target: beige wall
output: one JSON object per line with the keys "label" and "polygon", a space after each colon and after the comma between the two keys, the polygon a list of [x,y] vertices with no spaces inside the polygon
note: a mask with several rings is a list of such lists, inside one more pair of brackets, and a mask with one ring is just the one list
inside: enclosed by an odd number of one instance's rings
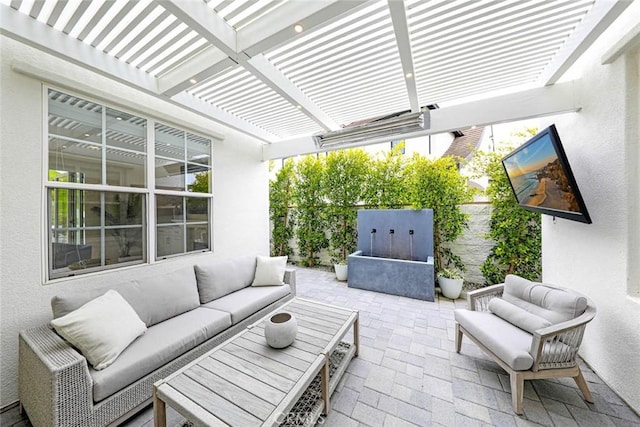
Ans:
{"label": "beige wall", "polygon": [[602,55],[629,30],[639,23],[640,2],[635,1],[587,52],[576,66],[584,91],[581,112],[556,117],[555,122],[577,182],[593,221],[590,225],[543,216],[543,281],[576,289],[588,295],[596,304],[598,313],[595,319],[587,328],[580,354],[609,386],[622,396],[635,410],[640,412],[640,301],[639,245],[640,235],[638,202],[640,183],[638,177],[640,162],[638,154],[639,119],[638,108],[640,97],[638,90],[638,53],[630,53],[609,65],[601,65]]}
{"label": "beige wall", "polygon": [[0,284],[1,356],[0,409],[18,400],[17,382],[18,332],[22,329],[46,323],[51,319],[50,298],[58,292],[69,289],[95,287],[128,279],[170,271],[181,265],[190,264],[211,256],[210,254],[187,256],[142,266],[43,284],[42,260],[43,232],[43,151],[42,82],[11,71],[11,63],[18,61],[78,82],[76,89],[81,91],[83,87],[95,88],[106,97],[99,97],[104,103],[136,110],[152,117],[156,114],[173,118],[173,124],[189,129],[189,125],[226,136],[223,142],[214,142],[213,168],[214,172],[213,244],[214,256],[223,257],[247,253],[268,254],[268,195],[267,164],[261,161],[261,147],[258,141],[223,126],[141,93],[5,37],[1,37],[0,157]]}

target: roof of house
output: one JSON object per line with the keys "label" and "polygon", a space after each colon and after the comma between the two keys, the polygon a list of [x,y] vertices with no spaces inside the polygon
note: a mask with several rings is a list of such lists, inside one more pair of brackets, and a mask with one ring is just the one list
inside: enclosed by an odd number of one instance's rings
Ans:
{"label": "roof of house", "polygon": [[485,127],[474,127],[462,131],[462,136],[456,136],[448,148],[442,156],[442,157],[451,156],[462,159],[468,159],[472,154],[474,150],[478,148],[482,140],[482,137]]}

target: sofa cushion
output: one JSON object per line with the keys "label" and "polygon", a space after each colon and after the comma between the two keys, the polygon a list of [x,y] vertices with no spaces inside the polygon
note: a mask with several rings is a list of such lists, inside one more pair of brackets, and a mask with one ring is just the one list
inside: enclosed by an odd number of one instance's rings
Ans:
{"label": "sofa cushion", "polygon": [[51,301],[53,317],[57,318],[75,310],[87,302],[103,294],[110,289],[116,290],[133,308],[147,326],[151,326],[172,317],[193,309],[200,305],[195,275],[192,267],[184,267],[171,272],[116,284],[111,286],[92,289],[76,290],[54,296]]}
{"label": "sofa cushion", "polygon": [[288,256],[271,257],[259,256],[257,258],[256,273],[251,286],[267,286],[280,285],[284,284],[284,278]]}
{"label": "sofa cushion", "polygon": [[228,313],[210,309],[197,308],[150,327],[145,334],[124,350],[111,366],[101,371],[90,369],[90,374],[93,380],[93,397],[95,402],[100,401],[157,369],[231,326],[231,321]]}
{"label": "sofa cushion", "polygon": [[110,290],[103,295],[88,302],[79,308],[66,315],[51,321],[51,326],[63,337],[74,346],[79,349],[91,365],[97,370],[101,370],[112,364],[125,348],[146,331],[146,327],[137,314],[118,292]]}
{"label": "sofa cushion", "polygon": [[528,311],[516,305],[510,303],[500,298],[494,298],[489,301],[488,307],[491,312],[503,319],[520,328],[533,334],[536,330],[550,326],[551,326],[551,322]]}
{"label": "sofa cushion", "polygon": [[291,289],[288,285],[278,286],[247,287],[205,304],[203,307],[216,309],[230,313],[232,323],[236,324],[249,316],[281,298],[291,293]]}
{"label": "sofa cushion", "polygon": [[506,301],[547,320],[554,324],[572,319],[582,314],[586,310],[587,304],[587,299],[583,296],[577,293],[567,289],[562,289],[541,283],[533,282],[515,275],[507,275],[505,279],[504,292],[502,298]]}
{"label": "sofa cushion", "polygon": [[530,369],[533,364],[533,358],[529,352],[532,344],[532,335],[497,316],[488,312],[480,312],[463,309],[455,309],[454,314],[455,320],[486,347],[509,366],[516,371],[522,371]]}
{"label": "sofa cushion", "polygon": [[194,267],[196,275],[200,302],[204,304],[250,285],[254,278],[256,267],[256,257],[239,257],[231,259],[213,259],[206,263],[199,264]]}

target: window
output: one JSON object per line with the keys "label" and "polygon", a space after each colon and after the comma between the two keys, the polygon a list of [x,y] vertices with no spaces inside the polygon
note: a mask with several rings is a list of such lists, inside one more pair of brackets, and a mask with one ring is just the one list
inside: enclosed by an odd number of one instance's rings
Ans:
{"label": "window", "polygon": [[[157,258],[210,249],[209,233],[211,220],[211,140],[128,113],[52,89],[48,89],[47,115],[48,123],[48,172],[45,183],[47,199],[47,253],[49,278],[56,278],[146,262],[154,262]],[[150,197],[154,197],[156,209],[150,213]],[[149,242],[155,242],[156,249],[148,250]],[[156,131],[148,133],[149,127]]]}
{"label": "window", "polygon": [[211,172],[210,140],[161,124],[155,124],[155,154],[156,220],[157,227],[156,242],[156,256],[160,258],[175,254],[209,249],[209,209]]}

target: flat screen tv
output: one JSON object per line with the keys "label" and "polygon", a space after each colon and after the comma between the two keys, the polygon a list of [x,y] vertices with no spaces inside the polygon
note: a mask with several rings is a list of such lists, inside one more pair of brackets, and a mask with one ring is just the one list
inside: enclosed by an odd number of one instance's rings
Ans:
{"label": "flat screen tv", "polygon": [[521,146],[503,158],[502,163],[510,182],[511,187],[519,205],[524,208],[531,211],[590,224],[592,222],[575,180],[555,126],[551,125],[537,134]]}

